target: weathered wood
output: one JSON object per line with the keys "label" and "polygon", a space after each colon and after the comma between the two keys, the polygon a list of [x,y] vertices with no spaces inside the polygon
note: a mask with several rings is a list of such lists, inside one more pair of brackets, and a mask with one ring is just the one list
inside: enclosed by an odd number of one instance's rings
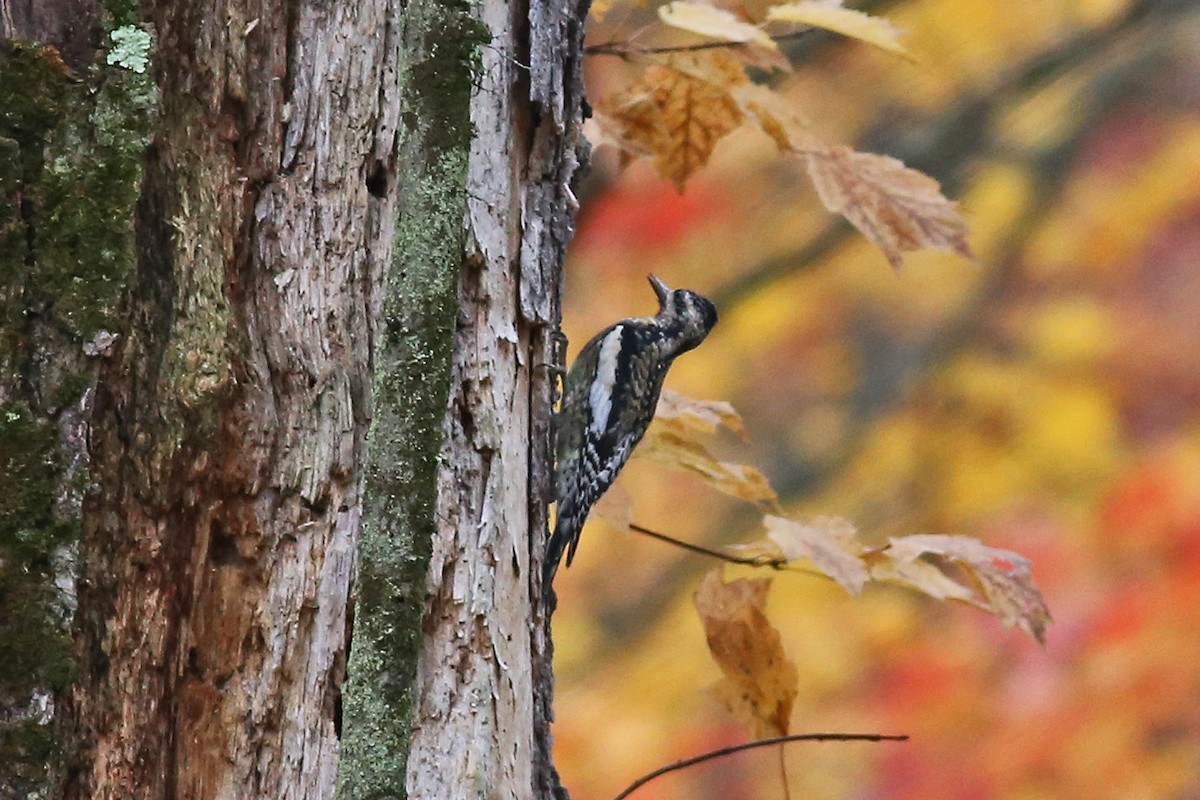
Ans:
{"label": "weathered wood", "polygon": [[129,323],[102,372],[92,435],[93,491],[86,500],[80,593],[80,675],[71,710],[77,745],[64,791],[67,798],[326,798],[333,792],[341,686],[345,667],[347,603],[360,510],[360,471],[369,416],[372,319],[393,222],[393,195],[377,191],[393,162],[398,106],[389,76],[395,65],[394,4],[381,0],[350,4],[245,3],[228,0],[219,3],[157,2],[145,6],[158,36],[156,66],[162,105],[137,215],[139,253],[134,289],[124,310]]}
{"label": "weathered wood", "polygon": [[469,111],[476,53],[489,41],[466,5],[456,0],[409,0],[401,16],[398,81],[405,113],[397,159],[396,182],[400,208],[392,263],[388,271],[374,359],[374,403],[354,605],[354,626],[345,697],[339,796],[343,800],[371,800],[403,797],[414,699],[413,690],[425,603],[425,579],[435,530],[436,492],[458,299],[458,274],[463,257],[467,162],[472,132]]}
{"label": "weathered wood", "polygon": [[531,3],[530,96],[536,116],[525,186],[521,271],[522,281],[522,318],[532,326],[533,389],[531,397],[531,503],[530,538],[534,545],[533,662],[534,673],[535,797],[567,797],[553,763],[551,725],[553,718],[553,646],[549,625],[555,596],[541,587],[544,532],[548,530],[547,507],[555,492],[551,419],[558,374],[565,368],[563,348],[557,347],[561,320],[561,284],[566,249],[573,237],[578,203],[570,185],[586,163],[589,150],[580,130],[588,109],[582,71],[584,25],[591,0],[578,0],[572,3]]}
{"label": "weathered wood", "polygon": [[468,169],[467,258],[460,281],[460,311],[438,501],[439,528],[430,563],[427,608],[417,687],[418,702],[407,787],[412,798],[547,798],[560,791],[549,757],[550,678],[547,615],[540,580],[550,473],[548,426],[562,256],[573,226],[574,202],[568,185],[578,163],[575,154],[582,108],[582,86],[579,70],[584,6],[490,1],[481,5],[481,17],[492,33],[492,45],[484,49],[471,114],[475,132]]}
{"label": "weathered wood", "polygon": [[88,458],[86,443],[92,384],[113,329],[113,305],[131,269],[133,245],[132,215],[154,93],[149,78],[92,53],[99,24],[93,3],[58,0],[29,4],[0,2],[0,495],[0,797],[48,796],[59,749],[53,718],[58,698],[72,677],[70,622],[75,603],[74,571]]}

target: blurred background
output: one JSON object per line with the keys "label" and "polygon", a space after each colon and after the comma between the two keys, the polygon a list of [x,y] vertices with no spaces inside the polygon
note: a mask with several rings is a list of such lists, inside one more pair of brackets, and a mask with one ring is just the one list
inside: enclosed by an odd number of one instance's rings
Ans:
{"label": "blurred background", "polygon": [[[778,156],[766,137],[749,129],[728,137],[682,195],[643,163],[619,169],[615,152],[597,148],[568,267],[565,316],[571,356],[594,332],[619,318],[656,310],[646,274],[709,295],[722,319],[704,346],[678,361],[667,385],[694,397],[729,400],[744,416],[751,440],[715,439],[722,456],[762,468],[793,515],[844,515],[871,539],[915,533],[963,533],[1028,556],[1054,616],[1045,648],[975,609],[876,586],[855,599],[830,582],[791,573],[775,575],[769,610],[802,679],[791,730],[902,733],[913,737],[903,744],[794,744],[786,751],[791,797],[815,800],[1200,798],[1200,4],[1192,0],[914,0],[854,5],[902,26],[915,64],[861,43],[816,33],[789,45],[796,73],[764,77],[793,99],[824,139],[895,156],[935,177],[965,211],[978,264],[932,250],[909,255],[900,274],[861,236],[822,209],[799,164]],[[690,598],[711,560],[592,521],[573,567],[557,576],[555,758],[574,800],[604,800],[663,763],[749,738],[707,690],[719,677]],[[633,521],[689,541],[724,546],[760,537],[759,513],[657,464],[635,457],[617,485],[633,499]],[[783,798],[776,753],[760,749],[661,778],[634,798]],[[654,9],[615,3],[590,33],[593,43],[617,39],[655,19]],[[592,98],[621,87],[640,68],[615,57],[593,56],[588,64]],[[770,577],[731,566],[726,577]]]}

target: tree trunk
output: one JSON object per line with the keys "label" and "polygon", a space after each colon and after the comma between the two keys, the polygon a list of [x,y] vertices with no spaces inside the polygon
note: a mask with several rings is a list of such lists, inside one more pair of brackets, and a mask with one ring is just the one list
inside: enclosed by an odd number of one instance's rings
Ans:
{"label": "tree trunk", "polygon": [[[42,69],[47,99],[0,125],[0,189],[13,204],[0,219],[4,317],[0,467],[31,501],[0,506],[0,579],[36,564],[38,593],[66,574],[57,553],[70,554],[90,454],[78,563],[77,680],[66,703],[65,797],[331,797],[340,743],[350,755],[341,774],[345,797],[400,796],[426,797],[549,797],[560,792],[550,759],[550,656],[540,566],[551,483],[550,428],[561,261],[575,215],[570,190],[583,105],[579,66],[584,7],[485,1],[477,19],[457,0],[374,1],[351,6],[143,3],[156,37],[154,89],[116,42],[89,69],[86,45],[117,26],[136,39],[129,3],[109,2],[97,26],[61,11],[92,6],[83,0],[54,0],[20,24],[63,32],[68,73],[54,52],[28,48],[16,66]],[[367,473],[370,486],[345,741],[339,740],[354,558]],[[71,667],[62,652],[46,668],[2,688],[2,702],[61,687]],[[32,561],[12,562],[8,544],[26,541],[30,520],[48,531]],[[36,608],[55,612],[47,639],[62,651],[62,603],[51,591]],[[401,202],[395,264],[384,275],[397,195]],[[142,170],[145,111],[158,112]],[[367,461],[367,424],[377,421]]]}
{"label": "tree trunk", "polygon": [[550,761],[550,648],[540,575],[551,477],[549,425],[562,257],[573,228],[575,201],[568,185],[577,166],[576,150],[583,107],[581,72],[582,27],[586,6],[485,0],[480,11],[493,39],[483,50],[477,86],[470,105],[474,133],[467,176],[467,254],[460,282],[460,316],[455,338],[453,376],[438,487],[437,530],[429,571],[427,608],[418,670],[417,705],[408,780],[410,798],[547,798],[562,792]]}
{"label": "tree trunk", "polygon": [[410,0],[402,16],[399,84],[406,123],[401,130],[396,172],[400,207],[393,260],[387,279],[374,363],[375,395],[354,606],[354,627],[345,696],[345,718],[338,795],[345,800],[403,796],[413,710],[413,687],[425,600],[425,580],[435,529],[436,487],[450,373],[452,339],[458,308],[458,276],[463,257],[467,164],[472,134],[469,113],[477,53],[490,39],[464,3]]}
{"label": "tree trunk", "polygon": [[52,720],[57,699],[73,675],[69,632],[74,603],[74,576],[81,500],[87,481],[86,431],[96,370],[119,322],[113,308],[133,261],[132,213],[154,95],[151,79],[126,67],[92,60],[101,21],[93,3],[68,0],[22,3],[0,1],[0,488],[0,797],[47,796],[58,745]]}
{"label": "tree trunk", "polygon": [[399,113],[394,88],[396,11],[386,0],[347,4],[247,4],[230,0],[214,5],[177,2],[146,3],[157,36],[156,73],[162,100],[137,212],[137,261],[132,290],[121,312],[128,325],[101,371],[91,440],[93,487],[85,501],[80,583],[80,670],[70,709],[76,743],[64,791],[67,798],[325,798],[333,792],[347,633],[347,602],[359,523],[377,294],[395,212],[387,186]]}

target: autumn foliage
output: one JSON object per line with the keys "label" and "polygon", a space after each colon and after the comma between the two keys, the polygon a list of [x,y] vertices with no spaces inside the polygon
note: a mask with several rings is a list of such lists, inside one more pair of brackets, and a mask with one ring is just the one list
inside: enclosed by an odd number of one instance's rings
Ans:
{"label": "autumn foliage", "polygon": [[[762,26],[743,21],[731,11],[701,2],[675,1],[659,8],[659,16],[666,25],[734,46],[699,50],[624,50],[649,62],[636,81],[617,94],[602,97],[596,106],[599,124],[627,159],[640,155],[651,159],[659,173],[682,189],[688,178],[707,163],[718,141],[742,125],[756,126],[773,141],[781,153],[800,158],[824,206],[844,216],[886,254],[893,267],[901,266],[903,252],[932,246],[970,257],[965,222],[954,205],[941,194],[938,182],[892,158],[823,143],[799,111],[785,97],[749,80],[744,67],[790,68],[777,43]],[[856,37],[896,53],[904,53],[895,28],[885,21],[832,3],[808,1],[768,7],[764,22],[819,27]]]}
{"label": "autumn foliage", "polygon": [[[1195,636],[1200,598],[1200,405],[1195,318],[1200,286],[1192,255],[1200,244],[1200,152],[1186,31],[1198,29],[1196,15],[1172,3],[1102,2],[1052,13],[1042,3],[968,4],[913,0],[866,13],[829,3],[684,3],[606,8],[591,37],[601,192],[586,201],[568,286],[573,340],[640,308],[640,283],[648,271],[715,297],[723,322],[703,348],[677,365],[657,422],[597,517],[588,555],[560,580],[558,754],[565,781],[577,799],[610,797],[636,777],[675,758],[781,731],[855,730],[910,734],[906,744],[790,746],[785,764],[793,798],[1188,797],[1200,788],[1200,637]],[[741,755],[648,785],[635,797],[783,797],[776,754]],[[626,532],[630,522],[759,566],[726,565]]]}

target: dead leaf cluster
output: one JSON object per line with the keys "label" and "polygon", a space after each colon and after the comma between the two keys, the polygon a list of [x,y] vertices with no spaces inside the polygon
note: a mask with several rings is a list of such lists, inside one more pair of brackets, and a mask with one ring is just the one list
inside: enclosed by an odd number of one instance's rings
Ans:
{"label": "dead leaf cluster", "polygon": [[[654,424],[636,454],[690,474],[718,491],[756,505],[764,514],[765,537],[737,546],[730,560],[746,559],[777,568],[787,567],[828,577],[856,596],[870,583],[901,586],[940,600],[956,600],[984,609],[1008,625],[1015,625],[1042,643],[1050,617],[1046,604],[1032,577],[1028,560],[1016,553],[987,546],[972,537],[926,534],[892,538],[883,546],[868,545],[854,524],[840,517],[824,516],[803,521],[783,515],[777,495],[764,474],[751,466],[720,460],[701,439],[723,428],[744,436],[744,424],[730,403],[695,400],[673,392],[664,392]],[[613,520],[629,520],[628,499],[619,511],[604,512]]]}
{"label": "dead leaf cluster", "polygon": [[885,20],[826,1],[814,0],[772,6],[758,23],[739,11],[706,3],[677,0],[658,9],[663,24],[727,46],[640,51],[650,64],[627,88],[597,101],[597,120],[606,137],[619,148],[625,161],[637,157],[649,158],[659,173],[679,188],[709,160],[718,142],[746,123],[766,133],[781,151],[799,159],[825,208],[844,217],[882,250],[894,268],[902,265],[904,253],[927,247],[950,251],[971,259],[966,224],[956,204],[944,197],[937,181],[893,158],[822,143],[809,124],[780,93],[749,81],[744,68],[789,68],[767,27],[780,24],[813,26],[852,37],[897,54],[905,54],[897,29]]}

